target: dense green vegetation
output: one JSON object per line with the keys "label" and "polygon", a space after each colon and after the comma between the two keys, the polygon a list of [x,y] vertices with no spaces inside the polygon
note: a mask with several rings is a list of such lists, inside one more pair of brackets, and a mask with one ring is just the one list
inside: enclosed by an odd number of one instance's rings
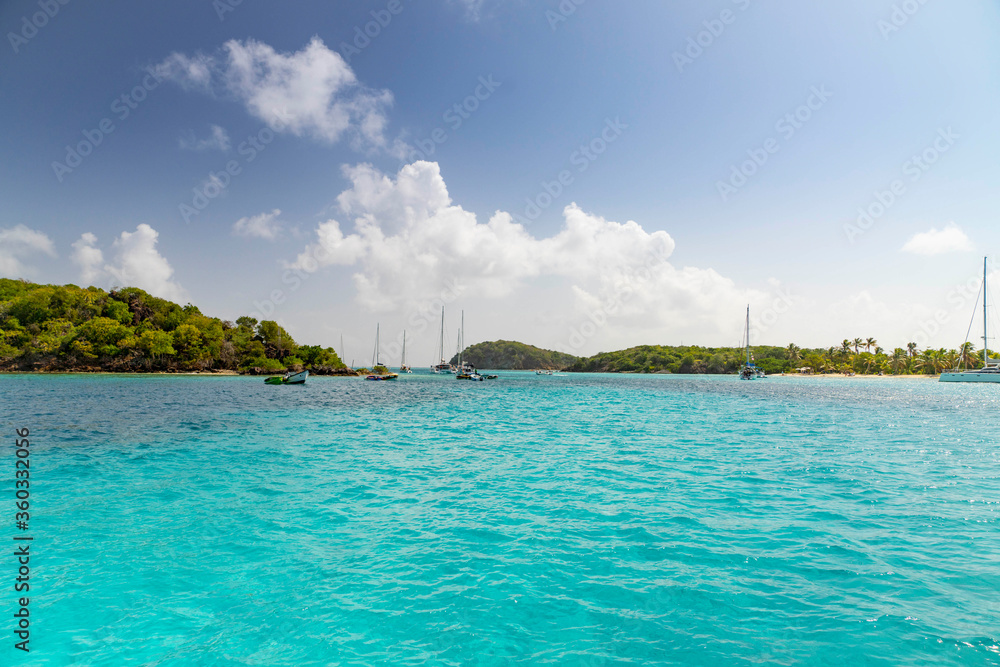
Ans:
{"label": "dense green vegetation", "polygon": [[[575,372],[628,372],[649,373],[714,374],[736,373],[744,358],[744,350],[732,348],[710,348],[694,346],[675,347],[671,346],[647,345],[609,353],[602,353],[586,359],[580,359],[565,370]],[[756,363],[769,373],[781,372],[791,367],[781,348],[759,346],[752,349]]]}
{"label": "dense green vegetation", "polygon": [[[492,342],[484,342],[468,347],[463,353],[463,359],[478,368],[496,370],[561,369],[577,361],[578,358],[568,354],[543,349],[522,343],[501,340]],[[450,363],[457,364],[457,354]]]}
{"label": "dense green vegetation", "polygon": [[310,368],[322,372],[345,367],[332,348],[299,345],[277,322],[241,317],[235,323],[205,316],[193,305],[182,306],[131,287],[109,292],[93,287],[40,285],[18,280],[0,279],[0,370],[206,371],[211,370],[236,370],[268,373],[289,368]]}
{"label": "dense green vegetation", "polygon": [[[304,368],[320,373],[349,372],[332,348],[298,345],[279,324],[241,316],[235,323],[209,317],[190,304],[183,306],[151,295],[135,287],[109,292],[93,287],[40,285],[18,280],[0,279],[0,370],[212,371],[272,372]],[[463,358],[479,368],[512,370],[559,369],[581,372],[697,373],[734,374],[744,360],[744,350],[736,348],[641,346],[584,359],[512,341],[493,341],[467,347]],[[982,367],[982,355],[968,342],[958,350],[933,349],[919,350],[914,342],[887,353],[874,338],[856,338],[826,349],[756,346],[751,349],[756,363],[770,374],[804,369],[816,373],[936,374],[948,369]]]}
{"label": "dense green vegetation", "polygon": [[[851,340],[845,339],[839,346],[822,349],[803,349],[793,344],[786,347],[754,346],[750,349],[755,363],[769,373],[794,372],[799,369],[813,373],[904,374],[935,374],[960,367],[974,369],[983,366],[982,353],[976,351],[971,343],[967,343],[958,350],[930,349],[920,351],[915,343],[909,343],[906,348],[896,348],[889,354],[872,338]],[[701,373],[716,374],[736,373],[745,359],[745,350],[738,348],[723,348],[651,346],[640,346],[625,350],[599,354],[572,364],[565,370],[577,372]]]}

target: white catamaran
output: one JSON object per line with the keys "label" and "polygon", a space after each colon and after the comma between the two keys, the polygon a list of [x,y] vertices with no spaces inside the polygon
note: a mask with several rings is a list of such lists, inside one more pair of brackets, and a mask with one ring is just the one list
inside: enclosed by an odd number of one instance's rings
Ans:
{"label": "white catamaran", "polygon": [[412,368],[406,364],[406,333],[404,329],[403,334],[402,351],[402,355],[399,369],[401,374],[402,373],[412,374]]}
{"label": "white catamaran", "polygon": [[452,367],[444,357],[444,326],[445,316],[444,307],[442,307],[441,314],[441,321],[440,344],[439,350],[440,362],[431,366],[431,371],[436,374],[439,374],[452,372]]}
{"label": "white catamaran", "polygon": [[987,294],[987,258],[984,258],[982,293],[983,303],[983,335],[984,347],[983,351],[984,367],[976,370],[956,370],[940,374],[939,382],[977,382],[1000,383],[1000,360],[990,358],[989,353]]}
{"label": "white catamaran", "polygon": [[763,379],[767,377],[764,371],[753,363],[753,361],[750,350],[750,324],[749,315],[750,309],[748,304],[747,310],[745,330],[745,340],[746,360],[739,372],[739,379],[746,380]]}

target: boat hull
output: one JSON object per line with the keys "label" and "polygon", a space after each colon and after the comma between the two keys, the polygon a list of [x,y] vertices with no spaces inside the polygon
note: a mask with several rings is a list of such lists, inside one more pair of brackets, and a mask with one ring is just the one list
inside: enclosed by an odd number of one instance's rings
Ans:
{"label": "boat hull", "polygon": [[1000,372],[993,371],[985,372],[968,371],[964,372],[942,373],[939,378],[939,382],[957,382],[996,383],[1000,383]]}
{"label": "boat hull", "polygon": [[301,371],[301,372],[281,377],[270,377],[265,380],[265,384],[274,385],[300,385],[305,383],[309,373],[308,371]]}
{"label": "boat hull", "polygon": [[285,384],[304,384],[308,376],[308,371],[304,371],[288,376],[285,380]]}

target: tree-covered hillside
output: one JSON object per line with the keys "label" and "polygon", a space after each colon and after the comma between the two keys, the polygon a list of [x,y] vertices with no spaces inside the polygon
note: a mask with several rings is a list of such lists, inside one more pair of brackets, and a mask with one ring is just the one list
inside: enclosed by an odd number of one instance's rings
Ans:
{"label": "tree-covered hillside", "polygon": [[[732,348],[709,348],[694,346],[677,347],[654,345],[646,345],[608,353],[601,353],[586,359],[580,359],[566,369],[573,372],[618,372],[704,374],[724,374],[737,372],[744,359],[744,350]],[[791,369],[783,348],[759,346],[752,349],[756,363],[770,374]]]}
{"label": "tree-covered hillside", "polygon": [[[983,366],[982,354],[969,342],[957,350],[933,349],[920,350],[915,343],[908,343],[905,348],[896,347],[890,353],[883,349],[873,337],[846,339],[839,345],[827,348],[805,349],[791,343],[788,347],[752,346],[751,351],[755,363],[770,374],[806,369],[810,373],[905,374],[935,375],[945,370],[959,368],[979,368]],[[721,374],[736,373],[745,359],[745,350],[736,348],[674,347],[664,346],[640,346],[625,350],[599,354],[572,364],[567,370],[577,372],[636,372],[640,373]]]}
{"label": "tree-covered hillside", "polygon": [[93,287],[40,285],[18,280],[0,279],[0,370],[102,370],[111,371],[234,370],[268,372],[300,367],[326,372],[345,367],[333,349],[298,345],[278,323],[241,317],[235,323],[209,317],[190,304],[182,306],[131,287],[109,292]]}
{"label": "tree-covered hillside", "polygon": [[[522,343],[502,340],[491,342],[484,342],[468,347],[463,354],[463,361],[467,361],[478,368],[500,370],[561,369],[577,361],[577,357],[564,353],[543,349]],[[451,361],[452,365],[457,363],[457,355]]]}

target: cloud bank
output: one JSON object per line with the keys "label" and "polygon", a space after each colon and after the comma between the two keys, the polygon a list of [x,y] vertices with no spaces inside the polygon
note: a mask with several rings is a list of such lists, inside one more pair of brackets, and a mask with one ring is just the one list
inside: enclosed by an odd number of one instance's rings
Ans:
{"label": "cloud bank", "polygon": [[934,255],[955,252],[971,251],[973,247],[969,237],[952,221],[941,230],[934,228],[926,232],[916,234],[905,243],[900,251],[920,255]]}
{"label": "cloud bank", "polygon": [[39,231],[30,229],[24,225],[18,225],[12,228],[0,228],[0,277],[15,278],[20,278],[34,273],[34,269],[23,262],[25,257],[34,254],[44,254],[52,257],[56,256],[53,243],[47,235]]}
{"label": "cloud bank", "polygon": [[347,135],[355,148],[387,148],[389,144],[385,136],[386,112],[394,100],[389,90],[375,90],[362,85],[341,55],[330,49],[316,36],[302,50],[292,53],[280,53],[267,44],[251,39],[244,41],[230,40],[217,52],[211,55],[174,53],[153,68],[157,76],[173,81],[187,90],[196,90],[215,95],[232,97],[243,103],[249,113],[275,130],[334,143]]}
{"label": "cloud bank", "polygon": [[168,261],[157,251],[158,232],[147,224],[139,224],[134,232],[122,232],[112,245],[113,261],[104,264],[104,253],[97,245],[98,239],[93,233],[84,233],[73,245],[72,261],[80,268],[81,281],[87,285],[113,282],[118,285],[139,287],[155,296],[177,302],[183,303],[189,299],[187,292],[173,278],[174,270]]}
{"label": "cloud bank", "polygon": [[271,241],[276,240],[283,230],[283,223],[278,219],[281,213],[280,209],[275,209],[269,213],[262,213],[255,216],[242,218],[236,221],[233,226],[233,233],[238,236],[253,238],[259,238]]}
{"label": "cloud bank", "polygon": [[[462,299],[496,299],[515,296],[526,313],[548,308],[564,323],[592,316],[614,321],[614,326],[653,329],[729,329],[749,300],[761,301],[763,293],[738,289],[733,282],[711,269],[677,268],[667,262],[676,244],[666,231],[649,232],[633,220],[621,224],[586,212],[574,203],[563,209],[564,226],[553,237],[537,238],[505,212],[498,211],[484,223],[452,201],[437,163],[417,162],[403,167],[394,178],[367,164],[343,168],[352,185],[336,199],[343,216],[318,224],[314,239],[288,267],[308,273],[333,265],[354,267],[353,280],[358,303],[374,312],[412,309],[436,296],[448,285],[462,285]],[[532,303],[534,289],[555,290],[557,303]]]}

